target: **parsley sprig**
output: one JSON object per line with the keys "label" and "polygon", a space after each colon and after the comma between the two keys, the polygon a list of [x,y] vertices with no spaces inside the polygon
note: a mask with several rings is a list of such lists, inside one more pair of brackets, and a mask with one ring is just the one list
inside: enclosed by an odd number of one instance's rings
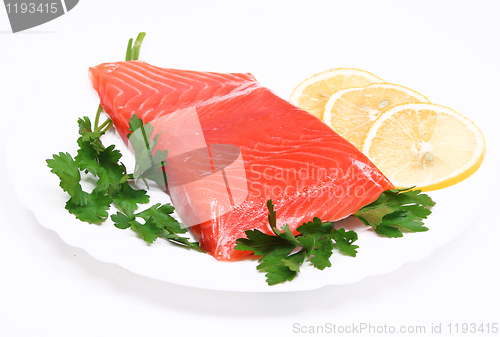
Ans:
{"label": "parsley sprig", "polygon": [[372,227],[376,233],[389,237],[403,237],[403,231],[410,232],[421,232],[429,230],[424,225],[422,220],[427,218],[431,213],[430,207],[434,206],[435,202],[427,195],[421,193],[421,190],[414,190],[409,189],[394,189],[388,190],[382,193],[377,200],[365,206],[353,214],[366,225]]}
{"label": "parsley sprig", "polygon": [[354,257],[356,256],[358,246],[353,244],[357,239],[357,234],[352,231],[346,232],[343,228],[335,229],[332,222],[322,222],[317,216],[311,221],[296,228],[300,235],[294,236],[287,224],[278,229],[277,224],[276,212],[270,199],[266,204],[269,211],[268,220],[271,228],[275,235],[268,235],[256,229],[245,231],[247,238],[238,238],[235,249],[243,251],[253,251],[255,255],[261,256],[257,269],[266,273],[267,283],[273,285],[294,279],[300,271],[300,267],[308,258],[313,266],[321,270],[331,266],[329,259],[335,249],[347,255]]}
{"label": "parsley sprig", "polygon": [[[270,227],[275,235],[268,235],[256,229],[245,231],[246,237],[237,239],[236,250],[251,251],[257,256],[261,256],[257,269],[266,273],[267,283],[273,285],[294,279],[300,271],[300,267],[308,258],[313,266],[321,270],[331,266],[330,258],[335,248],[345,255],[356,257],[358,246],[353,244],[357,239],[357,234],[353,231],[347,231],[343,228],[334,229],[334,222],[322,222],[318,217],[296,228],[300,235],[294,236],[286,223],[279,230],[277,226],[276,212],[271,200],[266,203],[269,211],[268,219]],[[420,232],[429,230],[421,222],[432,212],[427,208],[436,204],[427,194],[422,194],[420,190],[402,189],[392,189],[382,193],[377,200],[363,207],[353,215],[359,218],[365,225],[373,227],[376,233],[389,237],[403,237],[403,231],[410,232]]]}
{"label": "parsley sprig", "polygon": [[[174,210],[173,206],[169,204],[156,204],[141,212],[137,212],[139,205],[149,203],[149,197],[146,190],[132,188],[130,181],[134,180],[135,174],[128,174],[125,167],[120,161],[122,154],[116,149],[114,145],[104,146],[100,138],[105,133],[101,131],[92,131],[90,119],[85,117],[78,119],[80,137],[77,141],[79,147],[75,159],[68,153],[60,153],[47,160],[47,164],[51,171],[59,177],[61,188],[71,196],[66,205],[66,209],[80,220],[92,224],[97,224],[106,220],[109,216],[109,210],[112,203],[119,210],[110,217],[116,227],[122,229],[130,228],[148,243],[152,243],[159,237],[186,247],[200,251],[198,243],[190,241],[186,238],[178,235],[188,232],[176,219],[171,216]],[[141,167],[145,167],[144,158],[149,156],[161,162],[153,167],[162,173],[149,174],[141,173],[138,177],[142,179],[150,178],[150,174],[154,177],[165,177],[162,168],[165,163],[166,151],[159,151],[152,153],[153,147],[149,139],[142,140],[142,144],[138,141],[130,142],[136,154],[136,162],[142,162]],[[130,120],[131,130],[135,130],[134,134],[149,135],[154,131],[149,123],[145,125],[135,116]],[[88,173],[96,178],[95,185],[91,193],[85,192],[81,186],[82,172]],[[165,184],[165,180],[156,180],[160,184]],[[149,149],[146,154],[144,149]]]}
{"label": "parsley sprig", "polygon": [[[129,140],[134,150],[136,162],[134,174],[129,174],[124,166],[120,161],[122,154],[112,145],[105,147],[100,138],[112,126],[112,122],[109,118],[99,126],[100,115],[103,109],[100,104],[96,114],[94,129],[88,116],[78,119],[79,133],[77,154],[74,159],[69,153],[62,152],[45,161],[52,172],[60,178],[60,186],[70,197],[66,204],[65,208],[79,220],[93,224],[99,224],[109,218],[109,211],[113,203],[117,209],[117,213],[110,215],[115,227],[122,229],[130,228],[148,243],[152,243],[159,237],[188,248],[203,252],[199,247],[199,244],[179,235],[188,232],[172,215],[174,208],[171,204],[156,204],[141,212],[137,212],[140,204],[148,204],[150,200],[146,190],[136,189],[131,185],[131,180],[142,179],[149,189],[146,179],[154,181],[164,187],[167,178],[162,168],[166,164],[167,152],[159,150],[153,153],[159,136],[159,132],[152,140],[153,128],[149,123],[145,124],[135,114],[130,120],[129,125],[130,129]],[[146,33],[140,33],[132,48],[132,38],[127,49],[127,60],[137,60],[142,41]],[[83,190],[81,183],[82,179],[82,172],[95,178],[94,188],[90,193]]]}

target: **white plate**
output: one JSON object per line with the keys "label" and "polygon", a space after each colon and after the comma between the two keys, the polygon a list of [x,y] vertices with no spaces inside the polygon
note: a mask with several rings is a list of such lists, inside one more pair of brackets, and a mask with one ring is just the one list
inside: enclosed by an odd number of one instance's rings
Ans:
{"label": "white plate", "polygon": [[[93,64],[87,59],[64,63],[66,72],[52,73],[52,77],[28,90],[31,94],[19,112],[24,124],[22,134],[11,127],[5,161],[17,195],[24,206],[33,212],[41,225],[55,231],[69,245],[82,248],[99,261],[114,263],[140,275],[177,284],[201,288],[234,291],[260,292],[297,291],[356,282],[368,276],[391,272],[404,264],[427,257],[434,249],[447,243],[459,234],[481,211],[484,200],[491,191],[491,182],[497,180],[493,177],[494,159],[487,134],[487,154],[481,168],[470,178],[459,184],[444,190],[429,193],[437,203],[425,225],[431,229],[423,233],[405,234],[404,238],[394,239],[380,237],[353,218],[344,220],[338,225],[357,230],[359,237],[357,243],[360,247],[356,258],[335,254],[331,257],[332,267],[321,272],[305,263],[299,276],[291,282],[272,286],[267,285],[264,274],[256,270],[257,262],[253,260],[237,262],[219,262],[208,255],[182,249],[161,239],[150,245],[137,238],[133,231],[116,229],[109,220],[101,225],[90,225],[79,221],[64,209],[67,197],[58,186],[58,178],[50,172],[44,161],[60,151],[76,155],[77,118],[87,115],[93,120],[98,101],[86,77],[86,69]],[[255,72],[258,79],[284,97],[295,84],[273,79],[266,79]],[[129,170],[133,167],[132,157],[116,134],[107,134],[104,140],[106,144],[115,143],[125,156],[123,160]],[[169,197],[160,191],[151,191],[152,202],[167,202]],[[155,55],[151,47],[147,52]],[[168,65],[155,63],[160,66]]]}

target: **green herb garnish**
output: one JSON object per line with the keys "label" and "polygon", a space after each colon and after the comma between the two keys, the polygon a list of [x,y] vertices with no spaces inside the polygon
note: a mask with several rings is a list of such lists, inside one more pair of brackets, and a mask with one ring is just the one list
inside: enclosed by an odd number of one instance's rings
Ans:
{"label": "green herb garnish", "polygon": [[[70,196],[65,208],[79,220],[93,224],[98,224],[108,219],[111,203],[119,210],[110,217],[116,227],[122,229],[130,228],[148,243],[152,243],[159,237],[188,248],[202,252],[197,242],[192,242],[187,238],[178,235],[188,232],[180,223],[171,216],[174,210],[173,206],[168,203],[164,205],[156,204],[141,212],[137,212],[139,204],[149,204],[149,197],[146,190],[133,188],[129,181],[135,179],[152,180],[165,187],[166,177],[163,169],[167,155],[167,151],[153,151],[158,140],[159,134],[152,139],[153,127],[149,124],[144,124],[135,114],[130,120],[129,124],[131,133],[129,139],[135,153],[136,167],[133,174],[128,174],[125,167],[120,161],[122,154],[112,145],[107,147],[102,144],[101,137],[113,124],[109,118],[98,127],[100,115],[103,109],[100,104],[96,114],[94,130],[90,120],[87,116],[78,119],[79,133],[77,154],[74,159],[70,154],[61,152],[46,161],[51,171],[59,177],[61,188]],[[132,38],[127,49],[127,60],[137,60],[139,52],[145,33],[140,33],[132,47]],[[91,193],[85,192],[81,186],[82,172],[95,177],[94,187]]]}
{"label": "green herb garnish", "polygon": [[161,186],[165,184],[167,180],[166,174],[161,168],[166,164],[165,161],[167,157],[167,151],[157,150],[153,156],[152,151],[156,146],[161,133],[161,131],[155,135],[154,139],[151,139],[154,129],[148,122],[145,126],[142,121],[135,114],[130,121],[130,133],[128,135],[128,139],[134,150],[136,161],[134,173],[134,179],[142,179],[148,187],[146,179],[154,181]]}
{"label": "green herb garnish", "polygon": [[435,206],[435,202],[426,194],[421,194],[421,190],[412,190],[408,189],[393,189],[383,192],[376,201],[363,207],[353,215],[360,219],[365,225],[373,227],[378,234],[390,237],[403,237],[402,231],[415,232],[422,232],[428,230],[421,220],[425,219],[432,213],[427,207]]}
{"label": "green herb garnish", "polygon": [[138,60],[139,56],[140,49],[144,38],[146,34],[147,33],[141,32],[136,39],[134,44],[134,42],[132,38],[130,38],[128,43],[126,55],[126,61],[137,60]]}
{"label": "green herb garnish", "polygon": [[[75,159],[68,153],[60,153],[47,160],[47,164],[53,173],[60,177],[60,187],[69,194],[70,198],[66,204],[66,209],[80,220],[93,224],[101,223],[109,217],[109,210],[112,203],[119,210],[110,216],[116,227],[122,229],[131,228],[143,239],[147,242],[152,243],[159,237],[186,247],[200,251],[198,243],[190,241],[186,238],[178,235],[188,232],[181,224],[170,215],[174,210],[173,206],[169,204],[162,205],[156,204],[141,212],[136,212],[139,204],[149,204],[149,197],[146,190],[134,189],[128,181],[134,179],[134,174],[127,174],[125,166],[119,161],[123,155],[112,145],[105,147],[100,138],[104,132],[100,131],[91,131],[91,125],[88,116],[78,120],[80,136],[77,141],[79,148]],[[136,162],[144,161],[144,157],[161,158],[160,165],[153,166],[162,174],[158,175],[164,177],[162,168],[165,163],[166,151],[159,151],[152,153],[153,147],[149,139],[143,140],[143,144],[131,143],[136,153]],[[83,191],[81,184],[81,172],[87,173],[97,178],[93,191],[89,193]],[[136,133],[150,135],[152,128],[150,124],[142,126],[142,122],[134,115],[130,122],[136,126]],[[148,178],[144,174],[140,174],[141,179]],[[166,181],[156,180],[160,184]],[[141,126],[137,126],[140,121]]]}
{"label": "green herb garnish", "polygon": [[266,272],[267,284],[272,285],[293,280],[299,271],[301,265],[309,258],[313,266],[321,270],[331,266],[329,259],[335,249],[349,256],[356,256],[358,246],[352,244],[357,240],[357,234],[352,231],[346,232],[343,228],[335,229],[332,222],[323,222],[317,217],[311,221],[302,225],[297,228],[298,236],[293,235],[286,223],[279,230],[276,223],[276,214],[271,199],[266,203],[269,211],[268,219],[270,226],[275,235],[268,235],[256,229],[245,231],[247,238],[237,239],[236,250],[247,251],[253,251],[255,255],[262,256],[256,269]]}
{"label": "green herb garnish", "polygon": [[[321,270],[332,266],[329,260],[335,248],[348,256],[356,257],[358,246],[353,244],[357,239],[357,234],[353,231],[346,231],[342,228],[335,229],[333,222],[323,222],[318,218],[314,218],[312,222],[305,223],[297,228],[299,235],[294,237],[287,224],[278,229],[276,223],[276,214],[271,199],[267,204],[269,211],[268,220],[271,228],[275,235],[268,235],[256,229],[245,231],[247,238],[237,239],[236,250],[251,251],[256,255],[261,256],[257,269],[266,273],[267,283],[272,285],[291,280],[296,277],[301,265],[309,258],[312,265]],[[430,197],[418,190],[402,189],[392,189],[382,193],[376,201],[358,210],[354,215],[360,219],[365,225],[373,227],[378,234],[390,237],[399,237],[403,236],[402,230],[410,232],[420,232],[428,230],[421,220],[426,218],[432,212],[427,208],[436,204]]]}

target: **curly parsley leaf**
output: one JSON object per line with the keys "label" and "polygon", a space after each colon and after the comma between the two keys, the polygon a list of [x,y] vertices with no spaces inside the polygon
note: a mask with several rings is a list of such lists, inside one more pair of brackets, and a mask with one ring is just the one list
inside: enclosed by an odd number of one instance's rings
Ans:
{"label": "curly parsley leaf", "polygon": [[133,217],[131,218],[125,214],[121,212],[117,212],[117,213],[112,215],[111,218],[114,223],[114,226],[120,229],[125,229],[130,228],[131,224],[131,220],[132,221],[136,219]]}
{"label": "curly parsley leaf", "polygon": [[335,246],[332,241],[329,237],[326,237],[316,243],[316,247],[312,252],[314,256],[311,259],[311,263],[317,268],[321,270],[331,266],[331,262],[329,260],[333,252]]}
{"label": "curly parsley leaf", "polygon": [[148,243],[152,243],[158,238],[158,234],[160,233],[162,229],[161,225],[154,221],[154,219],[150,218],[144,224],[140,224],[139,222],[135,220],[131,222],[131,229],[133,230]]}
{"label": "curly parsley leaf", "polygon": [[[96,177],[98,171],[100,170],[100,166],[98,160],[98,151],[88,140],[86,141],[83,140],[83,137],[79,137],[77,141],[79,148],[77,152],[77,156],[75,158],[75,162],[77,163],[78,167],[83,169],[85,173],[90,173]],[[104,148],[102,145],[102,151]]]}
{"label": "curly parsley leaf", "polygon": [[340,228],[334,231],[333,236],[335,242],[335,247],[341,252],[345,254],[350,256],[355,257],[357,253],[356,249],[360,247],[352,244],[358,239],[357,233],[353,231],[348,231],[346,232],[344,228]]}
{"label": "curly parsley leaf", "polygon": [[331,266],[329,259],[333,252],[333,249],[337,249],[342,253],[350,256],[355,257],[357,252],[356,249],[360,247],[353,244],[357,239],[357,234],[353,231],[346,232],[344,228],[334,229],[334,225],[333,222],[322,222],[319,218],[315,217],[312,222],[305,223],[297,229],[301,234],[314,237],[316,241],[316,247],[311,254],[315,256],[311,260],[311,261],[315,267],[321,270]]}
{"label": "curly parsley leaf", "polygon": [[121,210],[128,216],[132,216],[138,208],[138,204],[145,204],[149,203],[149,196],[147,195],[147,191],[140,189],[135,189],[130,186],[128,182],[120,184],[120,188],[117,192],[113,194],[113,200],[117,207]]}
{"label": "curly parsley leaf", "polygon": [[97,175],[99,178],[97,185],[98,189],[107,190],[111,194],[118,192],[122,186],[122,184],[127,178],[125,166],[118,161],[122,156],[120,152],[114,149],[114,145],[111,145],[99,154],[98,161],[101,168],[97,171]]}
{"label": "curly parsley leaf", "polygon": [[96,145],[96,150],[99,151],[102,146],[102,144],[99,138],[105,133],[102,131],[97,130],[92,132],[92,128],[90,119],[86,116],[82,117],[84,118],[79,118],[78,121],[79,129],[79,133],[82,137],[83,141],[88,142],[89,142]]}
{"label": "curly parsley leaf", "polygon": [[98,190],[107,191],[112,194],[120,189],[120,184],[127,180],[125,167],[119,161],[122,156],[120,152],[112,145],[105,147],[99,138],[105,132],[94,132],[90,131],[92,128],[90,120],[87,116],[78,120],[80,137],[77,141],[79,147],[75,160],[79,168],[85,172],[90,173],[99,178],[97,184]]}
{"label": "curly parsley leaf", "polygon": [[427,208],[434,206],[435,202],[426,194],[422,194],[420,190],[402,189],[391,189],[382,193],[376,201],[363,207],[353,215],[360,219],[365,225],[373,227],[376,233],[390,237],[403,237],[403,231],[418,232],[427,231],[428,229],[421,220],[426,219],[432,212]]}
{"label": "curly parsley leaf", "polygon": [[295,245],[290,243],[278,236],[270,235],[264,233],[256,229],[245,231],[247,238],[241,238],[237,239],[237,244],[236,249],[243,251],[253,251],[255,255],[264,256],[279,248],[291,248],[288,254],[296,247]]}
{"label": "curly parsley leaf", "polygon": [[108,215],[108,211],[112,202],[111,197],[103,192],[96,189],[91,194],[84,192],[86,196],[86,203],[83,205],[78,205],[73,202],[73,199],[68,200],[65,207],[70,213],[75,215],[79,220],[94,224],[102,222],[107,219]]}
{"label": "curly parsley leaf", "polygon": [[80,184],[81,177],[78,165],[69,153],[60,152],[58,155],[53,155],[53,159],[46,160],[48,167],[51,168],[51,172],[57,175],[60,180],[60,187],[70,195],[73,204],[79,206],[85,205],[87,201],[87,193],[84,192]]}
{"label": "curly parsley leaf", "polygon": [[161,132],[158,133],[151,139],[154,130],[150,123],[145,124],[135,115],[129,120],[130,132],[127,136],[135,154],[136,162],[134,172],[134,179],[148,179],[154,181],[160,186],[166,185],[166,176],[162,168],[164,167],[167,156],[167,151],[158,150],[154,151],[160,136]]}
{"label": "curly parsley leaf", "polygon": [[140,217],[146,221],[150,219],[154,220],[157,223],[163,228],[167,230],[171,233],[186,233],[187,231],[177,220],[170,215],[173,213],[174,208],[169,204],[162,205],[158,203],[143,211],[135,215],[138,217]]}
{"label": "curly parsley leaf", "polygon": [[319,218],[315,218],[311,221],[302,225],[297,228],[298,235],[294,236],[287,224],[278,229],[276,223],[276,213],[270,199],[267,205],[269,211],[268,220],[271,228],[275,235],[266,234],[256,229],[245,231],[246,237],[237,239],[236,250],[251,251],[256,255],[261,256],[257,269],[266,273],[267,284],[272,285],[292,280],[298,273],[302,264],[309,258],[313,266],[322,270],[327,267],[331,267],[330,258],[335,248],[350,256],[355,256],[358,246],[352,244],[358,237],[353,231],[347,232],[343,229],[335,230],[332,222],[322,222]]}

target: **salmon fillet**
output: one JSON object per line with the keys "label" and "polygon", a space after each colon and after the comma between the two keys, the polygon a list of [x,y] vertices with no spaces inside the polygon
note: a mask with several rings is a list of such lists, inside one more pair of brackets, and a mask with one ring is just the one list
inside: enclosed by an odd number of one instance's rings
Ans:
{"label": "salmon fillet", "polygon": [[277,213],[278,227],[287,223],[293,233],[297,234],[297,227],[317,216],[324,221],[334,221],[344,218],[377,199],[383,191],[393,188],[391,182],[372,164],[368,158],[319,119],[278,97],[270,90],[260,85],[251,74],[202,72],[160,68],[138,60],[103,64],[90,68],[91,80],[106,113],[110,116],[119,135],[127,142],[129,119],[135,114],[146,123],[151,122],[157,132],[162,131],[156,149],[169,150],[165,169],[168,179],[167,190],[181,219],[200,243],[200,247],[219,260],[236,260],[249,253],[234,250],[237,238],[245,237],[245,230],[258,229],[269,234],[273,233],[268,223],[266,201],[272,199]]}

